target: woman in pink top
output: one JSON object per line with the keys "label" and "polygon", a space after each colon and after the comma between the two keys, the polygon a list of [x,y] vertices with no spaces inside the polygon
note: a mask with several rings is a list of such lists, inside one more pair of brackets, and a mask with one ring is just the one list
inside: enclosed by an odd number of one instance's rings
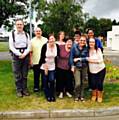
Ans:
{"label": "woman in pink top", "polygon": [[95,40],[94,38],[90,38],[89,41],[89,59],[88,57],[89,65],[89,70],[91,77],[91,86],[93,91],[92,92],[92,101],[96,101],[96,98],[98,102],[102,102],[102,98],[103,84],[106,72],[105,63],[104,65],[103,56],[101,49],[96,46]]}
{"label": "woman in pink top", "polygon": [[70,67],[68,63],[69,61],[70,50],[72,46],[72,39],[70,38],[69,37],[66,41],[65,45],[61,45],[59,46],[60,50],[59,59],[58,57],[57,64],[56,79],[56,89],[59,94],[59,98],[63,98],[64,93],[67,93],[65,94],[69,97],[72,97],[71,92],[72,94],[73,88],[73,75],[70,69]]}

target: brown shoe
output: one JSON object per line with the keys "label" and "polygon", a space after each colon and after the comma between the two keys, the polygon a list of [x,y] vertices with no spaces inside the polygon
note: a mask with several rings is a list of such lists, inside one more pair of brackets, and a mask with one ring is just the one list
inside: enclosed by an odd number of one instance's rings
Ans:
{"label": "brown shoe", "polygon": [[92,99],[92,101],[96,101],[97,95],[97,90],[93,90],[92,93],[91,101]]}
{"label": "brown shoe", "polygon": [[97,102],[101,103],[103,100],[103,92],[102,91],[98,91],[98,95]]}
{"label": "brown shoe", "polygon": [[26,96],[30,96],[30,94],[26,89],[24,92],[23,90],[23,95]]}
{"label": "brown shoe", "polygon": [[23,97],[23,96],[22,92],[19,91],[15,94],[17,94],[17,97]]}

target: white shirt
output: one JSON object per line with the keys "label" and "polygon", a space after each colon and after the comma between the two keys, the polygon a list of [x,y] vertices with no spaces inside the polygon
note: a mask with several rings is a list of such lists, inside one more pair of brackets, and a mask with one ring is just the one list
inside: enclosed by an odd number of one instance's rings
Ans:
{"label": "white shirt", "polygon": [[91,73],[97,73],[104,69],[105,67],[105,65],[103,59],[103,55],[100,49],[96,50],[98,51],[94,50],[93,52],[91,51],[89,51],[89,56],[92,60],[96,60],[94,61],[98,63],[91,63],[89,61],[89,69]]}
{"label": "white shirt", "polygon": [[13,40],[12,32],[9,37],[9,47],[10,49],[15,55],[20,56],[22,53],[19,51],[20,50],[15,48],[23,48],[27,47],[24,52],[23,54],[26,55],[30,52],[31,44],[31,42],[29,38],[29,35],[27,34],[28,37],[26,37],[26,35],[24,31],[20,33],[19,33],[16,31],[14,31],[15,43]]}
{"label": "white shirt", "polygon": [[[56,44],[52,50],[50,50],[52,49],[48,47],[48,43],[47,45],[46,55],[46,59],[45,60],[48,66],[48,70],[51,70],[49,71],[54,70],[55,70],[55,58],[57,55],[57,49]],[[44,71],[43,65],[41,65],[41,69],[43,69]]]}

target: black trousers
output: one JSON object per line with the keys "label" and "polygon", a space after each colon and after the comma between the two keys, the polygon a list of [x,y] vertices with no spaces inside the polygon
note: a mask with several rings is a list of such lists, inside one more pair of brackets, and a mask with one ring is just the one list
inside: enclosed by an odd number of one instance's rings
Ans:
{"label": "black trousers", "polygon": [[96,89],[100,91],[103,91],[103,84],[106,72],[106,68],[104,68],[104,69],[97,73],[96,74],[90,73],[91,84],[92,90],[96,90]]}
{"label": "black trousers", "polygon": [[74,80],[73,77],[74,79],[73,74],[70,70],[66,70],[58,68],[57,67],[56,74],[56,90],[58,93],[61,92],[68,92],[72,93],[74,88]]}
{"label": "black trousers", "polygon": [[39,91],[40,87],[39,88],[40,85],[40,74],[41,76],[41,88],[43,88],[42,76],[40,68],[38,64],[34,65],[33,64],[33,68],[34,78],[34,89],[38,89]]}

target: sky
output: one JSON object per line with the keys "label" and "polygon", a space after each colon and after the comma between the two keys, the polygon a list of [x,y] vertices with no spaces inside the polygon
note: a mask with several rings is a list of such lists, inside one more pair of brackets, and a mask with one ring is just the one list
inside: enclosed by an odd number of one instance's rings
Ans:
{"label": "sky", "polygon": [[115,20],[119,21],[119,0],[87,0],[83,7],[84,11],[89,13],[90,16],[96,16],[98,18],[111,18],[112,20],[117,19]]}

